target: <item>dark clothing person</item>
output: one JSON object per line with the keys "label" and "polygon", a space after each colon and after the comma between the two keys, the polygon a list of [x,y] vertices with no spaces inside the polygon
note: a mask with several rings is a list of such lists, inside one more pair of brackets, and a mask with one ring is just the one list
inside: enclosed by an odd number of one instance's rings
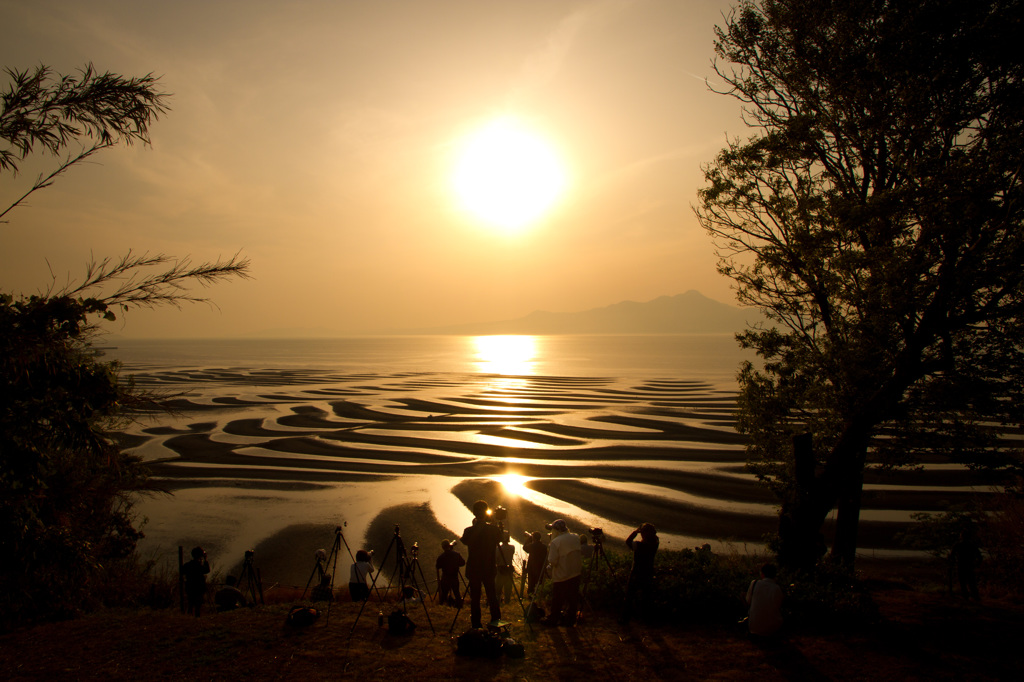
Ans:
{"label": "dark clothing person", "polygon": [[182,571],[188,607],[187,613],[199,617],[207,588],[206,577],[210,572],[210,567],[206,557],[206,553],[198,546],[191,551],[192,560],[183,564]]}
{"label": "dark clothing person", "polygon": [[333,601],[334,597],[332,586],[332,575],[325,573],[321,578],[320,583],[312,589],[311,596],[312,601]]}
{"label": "dark clothing person", "polygon": [[746,601],[749,605],[747,623],[750,634],[756,638],[773,636],[779,631],[783,623],[781,608],[784,597],[782,590],[775,581],[776,573],[776,567],[772,564],[765,564],[761,569],[761,579],[751,582],[746,595]]}
{"label": "dark clothing person", "polygon": [[541,540],[541,532],[533,532],[531,541],[523,546],[523,549],[527,555],[526,569],[527,579],[527,594],[532,596],[539,585],[542,579],[547,560],[547,546]]}
{"label": "dark clothing person", "polygon": [[436,558],[435,567],[438,573],[438,603],[443,604],[451,604],[455,606],[460,606],[462,601],[459,579],[459,572],[461,567],[466,565],[465,559],[451,547],[447,540],[442,543],[443,552]]}
{"label": "dark clothing person", "polygon": [[551,614],[543,622],[548,625],[561,625],[574,626],[578,617],[579,607],[579,589],[582,575],[577,575],[562,581],[553,581],[550,606]]}
{"label": "dark clothing person", "polygon": [[[626,545],[633,553],[633,562],[627,585],[626,603],[623,619],[628,619],[631,613],[633,603],[640,593],[644,602],[649,602],[654,580],[654,560],[660,541],[652,524],[644,523],[638,528],[632,531],[626,540]],[[641,539],[636,539],[639,534]]]}
{"label": "dark clothing person", "polygon": [[499,599],[501,603],[511,603],[514,593],[514,569],[513,564],[515,549],[511,545],[506,542],[502,542],[498,547],[495,554],[496,570],[497,572],[495,582]]}
{"label": "dark clothing person", "polygon": [[469,549],[466,567],[466,575],[469,585],[472,628],[482,628],[482,618],[480,600],[482,591],[486,593],[492,622],[502,619],[495,584],[496,571],[495,552],[501,540],[501,531],[486,521],[488,508],[485,501],[477,501],[472,509],[475,517],[471,526],[466,528],[460,540]]}

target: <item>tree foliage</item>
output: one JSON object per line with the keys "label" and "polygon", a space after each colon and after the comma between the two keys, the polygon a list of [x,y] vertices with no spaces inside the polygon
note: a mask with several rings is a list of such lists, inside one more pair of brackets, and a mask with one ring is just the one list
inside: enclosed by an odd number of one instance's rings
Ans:
{"label": "tree foliage", "polygon": [[[865,466],[906,464],[940,456],[976,466],[1008,465],[1016,461],[999,444],[999,425],[1021,422],[1024,231],[1022,225],[1024,66],[1014,48],[1024,20],[1021,0],[898,2],[879,0],[767,0],[742,3],[717,31],[715,66],[727,93],[742,101],[754,136],[730,143],[705,170],[706,186],[699,192],[698,218],[717,243],[721,272],[734,280],[740,301],[760,308],[774,324],[746,331],[737,338],[764,358],[763,368],[747,363],[740,372],[740,429],[751,436],[750,463],[784,500],[780,529],[782,560],[799,565],[813,561],[815,541],[827,513],[839,507],[833,554],[852,562]],[[812,435],[806,458],[794,468],[793,435]]]}
{"label": "tree foliage", "polygon": [[[151,407],[150,398],[119,377],[117,363],[104,361],[90,342],[97,331],[96,322],[131,308],[207,300],[188,291],[188,284],[206,285],[233,276],[247,276],[249,261],[236,256],[224,261],[195,265],[161,255],[129,254],[88,264],[82,282],[28,296],[0,292],[0,557],[0,610],[5,624],[73,612],[89,602],[106,563],[131,554],[141,534],[133,525],[132,506],[137,493],[150,489],[146,470],[138,458],[124,453],[111,436],[135,408]],[[7,70],[12,83],[2,95],[0,114],[0,170],[13,177],[29,154],[40,152],[60,157],[56,170],[39,177],[30,189],[0,215],[5,215],[31,193],[49,186],[57,176],[96,152],[119,143],[147,142],[149,125],[166,108],[153,76],[130,79],[110,74],[97,74],[90,64],[77,77],[55,75],[45,66],[30,73]]]}

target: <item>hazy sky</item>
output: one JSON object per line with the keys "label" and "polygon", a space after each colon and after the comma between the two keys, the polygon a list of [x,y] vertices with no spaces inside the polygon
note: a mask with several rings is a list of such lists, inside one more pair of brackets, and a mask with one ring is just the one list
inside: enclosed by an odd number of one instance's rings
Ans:
{"label": "hazy sky", "polygon": [[[320,328],[341,334],[516,318],[535,310],[577,311],[627,300],[643,301],[696,289],[715,299],[733,303],[728,281],[716,273],[712,245],[692,214],[703,165],[732,137],[747,135],[736,100],[709,92],[715,23],[721,25],[730,0],[461,0],[240,2],[119,0],[0,0],[0,65],[24,70],[43,63],[67,74],[86,64],[125,75],[159,74],[171,108],[151,129],[152,146],[110,149],[38,194],[0,226],[0,290],[32,293],[80,274],[89,257],[118,256],[130,249],[206,260],[241,252],[253,260],[253,280],[224,283],[208,291],[218,305],[131,312],[114,330],[127,336],[227,336],[278,330],[300,334]],[[567,187],[560,201],[536,223],[513,233],[488,228],[458,208],[451,181],[461,139],[497,116],[512,116],[547,140],[566,167]],[[0,197],[7,200],[29,184],[40,168],[28,168],[18,177],[3,176]]]}

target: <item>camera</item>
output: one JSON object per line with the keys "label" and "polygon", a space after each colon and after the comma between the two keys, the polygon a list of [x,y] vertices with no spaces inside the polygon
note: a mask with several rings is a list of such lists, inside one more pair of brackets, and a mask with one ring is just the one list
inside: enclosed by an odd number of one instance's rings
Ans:
{"label": "camera", "polygon": [[602,528],[593,527],[588,530],[594,542],[597,543],[603,541],[604,533]]}
{"label": "camera", "polygon": [[245,553],[244,558],[247,560],[252,560],[254,557],[254,550],[246,550]]}
{"label": "camera", "polygon": [[500,522],[506,521],[507,517],[507,509],[501,506],[498,506],[492,510],[492,514],[494,519]]}

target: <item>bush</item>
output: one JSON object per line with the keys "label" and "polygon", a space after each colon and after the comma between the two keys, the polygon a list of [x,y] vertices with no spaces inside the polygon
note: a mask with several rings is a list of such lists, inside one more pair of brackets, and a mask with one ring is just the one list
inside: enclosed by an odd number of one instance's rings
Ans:
{"label": "bush", "polygon": [[[744,617],[748,609],[745,598],[750,582],[759,576],[760,567],[772,558],[764,554],[717,553],[687,549],[682,551],[659,550],[655,564],[655,588],[646,609],[633,609],[637,617],[652,623],[674,623],[732,625]],[[796,575],[780,574],[778,581],[785,594],[783,609],[788,622],[795,625],[840,626],[870,622],[877,618],[877,610],[867,590],[851,571],[822,563],[812,571]],[[581,589],[585,591],[586,607],[616,615],[621,614],[625,604],[625,590],[631,566],[631,556],[622,554],[607,554],[609,562],[585,566]]]}
{"label": "bush", "polygon": [[[756,575],[756,566],[763,562],[756,557],[736,554],[715,554],[709,551],[667,550],[658,550],[655,562],[655,586],[647,604],[634,610],[638,617],[651,622],[664,623],[735,623],[746,611],[744,596],[752,574]],[[588,606],[611,613],[620,614],[625,606],[625,595],[632,557],[624,554],[607,554],[608,564],[595,559],[583,569],[583,586]]]}
{"label": "bush", "polygon": [[63,297],[18,299],[0,294],[0,381],[5,387],[0,400],[0,500],[0,551],[5,559],[0,568],[0,606],[5,622],[71,615],[88,604],[92,585],[106,561],[129,556],[141,534],[132,527],[130,493],[146,487],[146,475],[138,458],[124,454],[104,433],[126,398],[127,388],[118,384],[116,364],[101,362],[87,344],[87,315],[96,311],[92,302]]}
{"label": "bush", "polygon": [[812,570],[796,574],[780,573],[778,580],[785,594],[784,611],[787,621],[791,626],[836,627],[866,624],[877,620],[878,612],[869,592],[853,571],[844,565],[827,562],[818,563]]}

